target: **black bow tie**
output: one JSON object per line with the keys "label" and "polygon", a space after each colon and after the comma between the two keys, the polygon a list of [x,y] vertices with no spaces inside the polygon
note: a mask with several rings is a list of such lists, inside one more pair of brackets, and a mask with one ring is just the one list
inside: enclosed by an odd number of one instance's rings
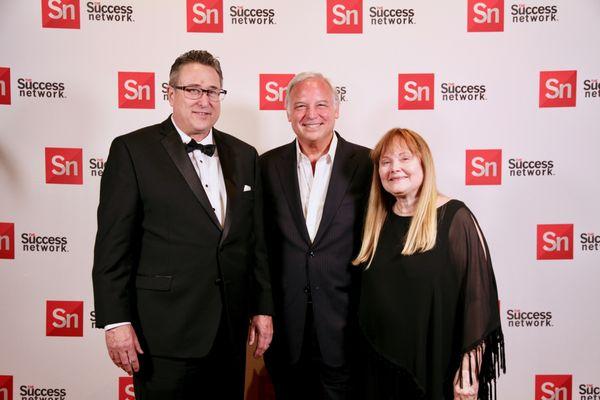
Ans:
{"label": "black bow tie", "polygon": [[212,157],[215,152],[216,147],[214,144],[210,144],[204,145],[199,143],[192,139],[192,140],[185,145],[187,153],[188,152],[189,153],[195,150],[199,150],[203,153],[210,157]]}

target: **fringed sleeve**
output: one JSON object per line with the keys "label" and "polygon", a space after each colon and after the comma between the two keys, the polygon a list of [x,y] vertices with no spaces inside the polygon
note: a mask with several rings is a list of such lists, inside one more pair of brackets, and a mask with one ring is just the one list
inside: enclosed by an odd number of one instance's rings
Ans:
{"label": "fringed sleeve", "polygon": [[[459,315],[459,328],[461,335],[456,346],[461,348],[455,359],[459,360],[459,385],[463,386],[461,370],[468,369],[470,384],[477,375],[479,384],[478,400],[491,400],[496,399],[496,380],[498,376],[506,371],[504,341],[500,320],[497,288],[488,247],[484,237],[475,218],[465,206],[457,211],[451,224],[449,234],[450,254],[454,264],[458,266],[462,277],[460,298],[462,303]],[[474,352],[475,357],[463,357],[470,352]]]}

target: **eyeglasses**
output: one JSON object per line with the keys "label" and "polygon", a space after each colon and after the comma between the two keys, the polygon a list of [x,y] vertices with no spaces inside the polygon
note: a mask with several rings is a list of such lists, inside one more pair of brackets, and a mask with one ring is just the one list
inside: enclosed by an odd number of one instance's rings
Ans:
{"label": "eyeglasses", "polygon": [[188,86],[180,86],[170,85],[176,89],[182,90],[185,98],[192,100],[197,100],[201,98],[203,94],[206,94],[209,100],[215,102],[223,100],[227,94],[227,90],[221,89],[220,90],[214,89],[204,89],[200,87],[192,85]]}

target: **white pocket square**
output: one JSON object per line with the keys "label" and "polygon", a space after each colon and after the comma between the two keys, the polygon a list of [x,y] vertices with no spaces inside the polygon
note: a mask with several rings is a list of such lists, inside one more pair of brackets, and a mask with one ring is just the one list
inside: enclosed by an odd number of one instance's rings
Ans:
{"label": "white pocket square", "polygon": [[244,185],[243,190],[243,192],[251,191],[251,187],[248,185]]}

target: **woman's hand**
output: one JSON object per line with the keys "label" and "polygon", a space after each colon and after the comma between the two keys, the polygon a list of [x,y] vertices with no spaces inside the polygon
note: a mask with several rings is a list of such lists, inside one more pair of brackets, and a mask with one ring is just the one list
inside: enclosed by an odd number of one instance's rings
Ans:
{"label": "woman's hand", "polygon": [[[478,383],[477,374],[473,372],[473,381],[471,385],[469,374],[471,373],[468,369],[461,370],[459,369],[455,375],[454,384],[454,400],[477,400],[478,388]],[[459,373],[463,374],[462,375],[462,388],[459,379]]]}
{"label": "woman's hand", "polygon": [[480,343],[482,344],[471,351],[465,354],[459,368],[456,373],[454,379],[454,400],[477,400],[479,385],[478,379],[479,371],[475,367],[476,365],[480,366],[482,361],[484,350],[485,352],[485,343]]}

